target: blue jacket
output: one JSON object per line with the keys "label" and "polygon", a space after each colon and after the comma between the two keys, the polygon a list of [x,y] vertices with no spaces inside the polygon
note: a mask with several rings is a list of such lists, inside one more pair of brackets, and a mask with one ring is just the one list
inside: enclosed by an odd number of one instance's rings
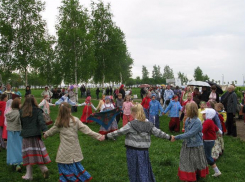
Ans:
{"label": "blue jacket", "polygon": [[159,114],[159,110],[160,110],[162,114],[163,110],[163,109],[159,101],[155,100],[151,100],[149,104],[149,113],[150,115],[154,115],[154,116]]}
{"label": "blue jacket", "polygon": [[216,114],[214,118],[212,119],[217,127],[222,131],[224,131],[222,129],[221,122],[219,118],[217,111]]}
{"label": "blue jacket", "polygon": [[181,106],[179,101],[175,102],[177,101],[172,100],[168,106],[165,110],[164,113],[166,114],[170,109],[169,116],[170,117],[179,117],[179,112],[182,108],[182,106]]}
{"label": "blue jacket", "polygon": [[171,99],[172,99],[173,95],[174,97],[174,92],[170,89],[168,90],[167,88],[164,93],[164,101]]}
{"label": "blue jacket", "polygon": [[198,117],[191,118],[193,119],[187,118],[187,119],[185,123],[185,132],[186,133],[175,136],[175,138],[176,140],[183,139],[187,147],[196,147],[201,146],[203,145],[202,132],[202,124]]}

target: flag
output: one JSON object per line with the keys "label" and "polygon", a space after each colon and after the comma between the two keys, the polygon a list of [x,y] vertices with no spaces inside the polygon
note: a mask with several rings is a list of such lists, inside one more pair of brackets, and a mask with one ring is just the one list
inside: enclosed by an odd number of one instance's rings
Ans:
{"label": "flag", "polygon": [[111,110],[98,113],[94,113],[90,115],[87,119],[88,120],[92,120],[96,122],[102,126],[107,130],[109,128],[116,116],[116,115],[120,114],[121,111],[120,108],[114,108],[116,109]]}

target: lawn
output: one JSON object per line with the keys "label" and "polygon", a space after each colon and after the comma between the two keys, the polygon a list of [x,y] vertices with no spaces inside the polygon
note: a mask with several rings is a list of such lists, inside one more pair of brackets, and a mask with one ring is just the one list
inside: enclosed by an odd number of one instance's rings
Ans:
{"label": "lawn", "polygon": [[[115,141],[109,141],[99,142],[79,132],[80,143],[84,157],[82,163],[85,168],[92,176],[94,182],[129,182],[127,174],[127,166],[124,142],[125,137],[123,135]],[[178,140],[174,143],[164,140],[152,136],[152,143],[149,150],[152,167],[157,181],[162,182],[174,182],[179,181],[177,175],[179,159],[179,153],[181,148],[182,142]],[[213,171],[210,167],[210,175],[205,179],[199,181],[203,182],[245,182],[245,172],[244,168],[245,164],[244,155],[245,147],[245,143],[239,139],[225,136],[224,138],[225,144],[225,154],[218,159],[217,164],[222,173],[220,177],[216,178],[212,177]],[[44,140],[46,147],[52,162],[48,166],[50,173],[50,179],[44,180],[38,167],[34,165],[34,174],[33,172],[34,181],[46,181],[53,182],[58,181],[59,175],[57,165],[55,161],[56,154],[59,144],[59,134]],[[25,174],[25,169],[24,166],[21,174],[13,171],[11,166],[7,166],[6,161],[6,152],[4,149],[0,154],[0,182],[13,182],[22,181],[21,176]],[[165,132],[170,133],[168,127],[169,118],[163,115],[160,119],[160,128]],[[51,107],[51,116],[54,121],[57,116],[58,107]],[[99,132],[99,125],[95,123],[87,125],[93,130]],[[80,118],[82,114],[82,107],[78,107],[78,112],[73,114],[76,117]],[[41,92],[33,90],[34,95],[38,96]],[[96,107],[99,101],[93,100],[93,103]],[[36,99],[40,102],[41,96]],[[84,100],[79,99],[79,103]],[[122,120],[120,122],[119,128],[121,126]]]}

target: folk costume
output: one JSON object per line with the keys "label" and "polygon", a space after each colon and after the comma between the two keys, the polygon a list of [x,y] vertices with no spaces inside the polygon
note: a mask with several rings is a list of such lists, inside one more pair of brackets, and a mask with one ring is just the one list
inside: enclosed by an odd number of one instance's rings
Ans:
{"label": "folk costume", "polygon": [[6,144],[4,143],[4,139],[2,137],[4,124],[5,118],[5,114],[4,116],[6,107],[6,102],[4,101],[0,101],[0,147],[2,148],[6,148]]}
{"label": "folk costume", "polygon": [[49,125],[53,123],[53,122],[50,116],[50,106],[54,106],[56,105],[48,102],[48,97],[46,96],[39,105],[39,106],[43,111],[43,115],[46,125]]}
{"label": "folk costume", "polygon": [[78,132],[79,131],[92,137],[98,140],[101,136],[101,135],[97,133],[92,131],[89,127],[84,124],[76,117],[74,117],[75,121],[71,121],[73,120],[71,118],[69,122],[69,127],[61,127],[59,128],[55,125],[45,132],[46,137],[47,136],[52,136],[56,134],[57,133],[59,133],[60,137],[60,144],[57,152],[56,159],[57,164],[58,162],[59,177],[59,181],[63,182],[72,181],[80,181],[87,182],[91,180],[92,180],[92,178],[90,174],[86,171],[81,163],[83,159],[83,155],[81,149],[81,147],[79,143]]}
{"label": "folk costume", "polygon": [[92,107],[95,111],[96,110],[95,106],[91,103],[91,98],[90,96],[86,98],[85,102],[80,105],[83,106],[84,106],[83,111],[83,113],[80,119],[83,123],[91,123],[94,121],[90,120],[87,120],[87,119],[92,113]]}

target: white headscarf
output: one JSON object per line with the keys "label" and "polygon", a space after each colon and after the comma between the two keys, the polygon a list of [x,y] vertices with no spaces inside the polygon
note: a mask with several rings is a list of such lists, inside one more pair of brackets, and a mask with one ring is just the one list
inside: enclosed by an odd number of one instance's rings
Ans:
{"label": "white headscarf", "polygon": [[206,115],[206,119],[211,119],[211,120],[215,117],[216,113],[216,111],[214,109],[210,108],[206,108],[205,111]]}

